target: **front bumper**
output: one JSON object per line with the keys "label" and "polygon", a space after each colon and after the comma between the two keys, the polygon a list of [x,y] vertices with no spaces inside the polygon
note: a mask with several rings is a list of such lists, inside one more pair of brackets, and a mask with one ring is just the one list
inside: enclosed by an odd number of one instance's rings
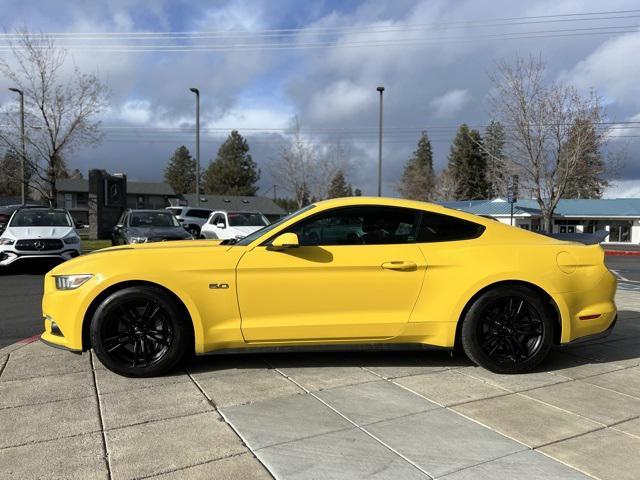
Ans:
{"label": "front bumper", "polygon": [[53,251],[18,251],[12,248],[0,248],[0,266],[7,266],[11,264],[22,260],[45,259],[59,259],[65,261],[79,256],[81,253],[78,248],[69,248]]}

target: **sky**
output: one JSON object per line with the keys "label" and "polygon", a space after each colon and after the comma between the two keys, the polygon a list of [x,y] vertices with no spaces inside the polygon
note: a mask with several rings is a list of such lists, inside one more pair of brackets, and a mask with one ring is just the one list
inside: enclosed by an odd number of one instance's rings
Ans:
{"label": "sky", "polygon": [[[321,150],[339,143],[349,154],[348,180],[366,194],[376,194],[377,184],[379,84],[384,86],[383,194],[394,195],[404,164],[415,148],[421,130],[426,130],[433,144],[435,168],[440,171],[446,164],[451,140],[461,122],[482,129],[492,118],[487,98],[492,88],[489,77],[497,62],[531,54],[542,56],[547,63],[547,80],[571,82],[584,93],[593,88],[604,101],[607,122],[621,122],[606,147],[608,152],[623,153],[626,158],[606,196],[640,196],[640,6],[637,1],[534,0],[522,3],[509,0],[360,0],[250,0],[180,1],[158,0],[42,0],[0,0],[0,26],[9,34],[19,28],[59,34],[58,45],[69,48],[69,64],[87,72],[95,72],[110,87],[110,105],[101,117],[105,137],[98,146],[78,150],[67,158],[69,166],[85,172],[91,167],[126,173],[131,180],[160,181],[164,167],[174,150],[183,144],[195,153],[194,123],[195,99],[188,87],[201,89],[201,162],[205,168],[230,130],[237,129],[248,138],[251,152],[262,172],[259,194],[268,194],[274,183],[270,167],[297,116],[306,141]],[[16,101],[5,79],[0,78],[0,105]]]}

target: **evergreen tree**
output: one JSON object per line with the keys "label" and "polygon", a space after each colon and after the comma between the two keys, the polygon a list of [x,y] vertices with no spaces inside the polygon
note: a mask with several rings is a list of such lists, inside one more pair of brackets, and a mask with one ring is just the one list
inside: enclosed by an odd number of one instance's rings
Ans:
{"label": "evergreen tree", "polygon": [[503,125],[499,122],[492,120],[485,130],[484,141],[484,148],[487,163],[486,174],[488,185],[488,198],[505,197],[507,194],[509,176],[507,172],[507,164],[506,157],[504,153],[505,138],[506,138]]}
{"label": "evergreen tree", "polygon": [[327,193],[327,198],[336,198],[353,196],[353,190],[351,184],[348,183],[342,170],[340,168],[333,177],[331,181],[329,189]]}
{"label": "evergreen tree", "polygon": [[406,163],[399,187],[399,191],[404,198],[419,200],[426,200],[434,198],[434,192],[436,181],[433,165],[433,156],[431,143],[426,132],[423,131],[417,145],[417,149]]}
{"label": "evergreen tree", "polygon": [[605,171],[605,165],[599,150],[599,143],[594,124],[586,121],[577,121],[570,131],[568,140],[563,147],[568,150],[580,148],[582,150],[578,156],[578,163],[569,177],[561,198],[601,198],[605,188],[608,184],[604,177]]}
{"label": "evergreen tree", "polygon": [[255,195],[258,189],[256,183],[260,177],[260,171],[249,153],[249,146],[246,140],[234,129],[225,142],[220,146],[216,159],[210,163],[205,173],[205,189],[207,193],[216,194],[239,195]]}
{"label": "evergreen tree", "polygon": [[191,156],[188,149],[184,146],[180,146],[174,153],[168,163],[164,173],[164,179],[172,188],[176,194],[183,194],[195,192],[196,178],[196,161]]}
{"label": "evergreen tree", "polygon": [[471,129],[465,124],[461,124],[457,134],[453,141],[448,158],[449,162],[449,170],[455,186],[455,200],[463,200],[484,199],[488,198],[489,189],[486,177],[486,156],[483,150],[483,142],[480,134],[476,129]]}
{"label": "evergreen tree", "polygon": [[0,158],[0,196],[19,196],[21,193],[21,174],[20,170],[21,166],[20,158],[18,154],[11,150],[7,150],[1,160]]}

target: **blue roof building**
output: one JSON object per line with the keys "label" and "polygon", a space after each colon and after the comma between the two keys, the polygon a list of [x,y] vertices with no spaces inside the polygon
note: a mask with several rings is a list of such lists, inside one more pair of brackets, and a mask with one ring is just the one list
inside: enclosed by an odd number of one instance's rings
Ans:
{"label": "blue roof building", "polygon": [[[620,198],[618,199],[566,199],[560,201],[554,213],[553,228],[555,233],[588,233],[600,230],[606,230],[610,232],[605,242],[610,243],[631,243],[640,244],[640,198]],[[513,206],[513,220],[511,216],[511,206],[503,197],[490,200],[455,201],[438,202],[443,206],[487,217],[491,217],[504,223],[535,231],[541,230],[542,216],[537,201],[530,199],[518,200]]]}

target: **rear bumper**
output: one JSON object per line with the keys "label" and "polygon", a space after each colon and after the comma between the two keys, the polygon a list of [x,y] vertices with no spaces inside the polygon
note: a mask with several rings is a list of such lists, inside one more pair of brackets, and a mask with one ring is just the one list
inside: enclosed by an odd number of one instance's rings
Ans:
{"label": "rear bumper", "polygon": [[606,335],[617,319],[617,309],[614,300],[617,283],[614,276],[607,270],[600,278],[586,289],[578,292],[568,292],[556,295],[556,302],[561,314],[562,326],[561,344],[568,344],[585,337],[592,339],[598,335]]}
{"label": "rear bumper", "polygon": [[578,345],[584,343],[590,342],[608,337],[612,332],[617,322],[617,313],[609,326],[603,331],[599,333],[596,333],[577,338],[569,342],[562,345],[563,346],[571,346]]}

